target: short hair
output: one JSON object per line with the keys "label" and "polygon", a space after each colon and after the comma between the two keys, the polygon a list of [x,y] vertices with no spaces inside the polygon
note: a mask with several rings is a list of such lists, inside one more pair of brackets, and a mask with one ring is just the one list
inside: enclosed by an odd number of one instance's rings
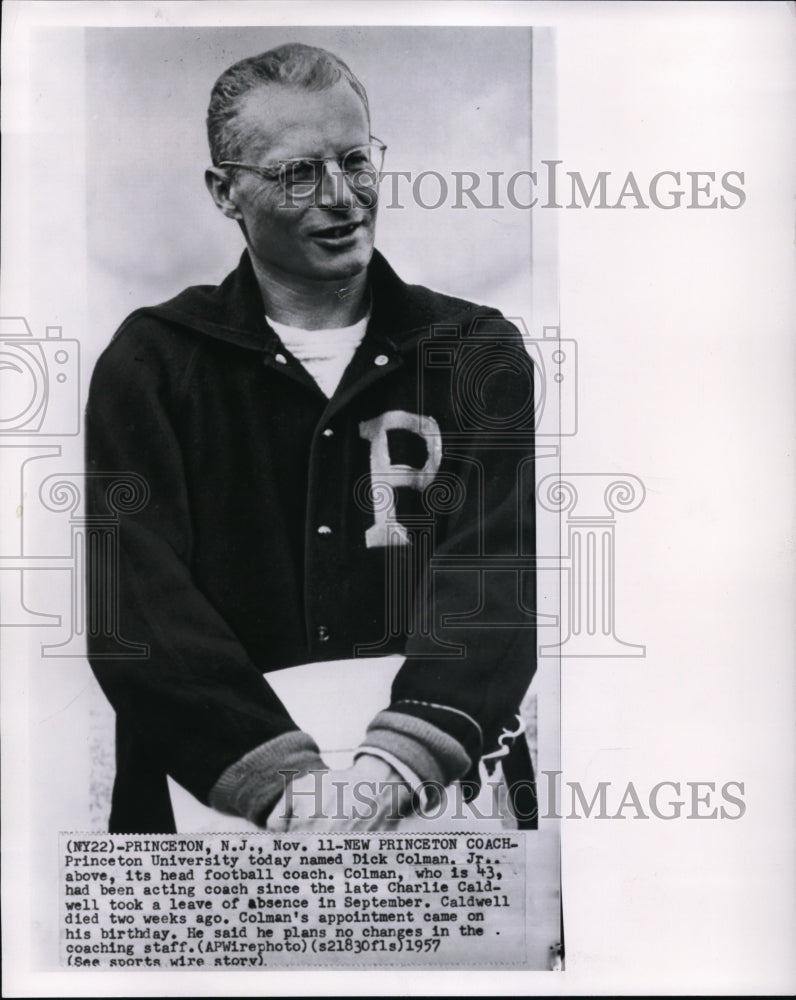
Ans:
{"label": "short hair", "polygon": [[212,89],[206,120],[209,145],[213,164],[240,158],[245,134],[237,122],[241,101],[249,92],[261,86],[274,83],[314,91],[330,88],[342,79],[346,80],[361,100],[369,119],[369,107],[366,91],[359,80],[339,57],[324,49],[299,43],[288,43],[232,64],[218,79]]}

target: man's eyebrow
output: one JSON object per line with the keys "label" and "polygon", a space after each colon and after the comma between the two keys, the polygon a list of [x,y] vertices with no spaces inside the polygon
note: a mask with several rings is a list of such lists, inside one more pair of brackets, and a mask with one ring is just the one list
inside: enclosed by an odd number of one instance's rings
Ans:
{"label": "man's eyebrow", "polygon": [[333,155],[339,156],[351,150],[370,143],[368,138],[363,140],[352,142],[341,146],[335,149],[333,153],[326,153],[318,151],[317,146],[315,151],[311,152],[305,151],[299,153],[287,155],[271,154],[263,154],[262,159],[264,164],[273,163],[286,162],[298,160],[322,160],[327,159]]}
{"label": "man's eyebrow", "polygon": [[[370,132],[361,138],[357,138],[343,141],[338,145],[333,146],[330,152],[326,153],[321,146],[322,139],[315,140],[311,137],[306,137],[306,144],[296,144],[294,152],[287,150],[291,145],[291,130],[287,129],[277,140],[268,144],[264,142],[259,150],[254,153],[260,162],[267,163],[301,159],[322,159],[333,154],[340,155],[352,149],[370,143],[371,139]],[[266,150],[265,145],[271,147]],[[317,141],[318,145],[312,145]]]}
{"label": "man's eyebrow", "polygon": [[324,159],[335,155],[339,156],[351,150],[367,144],[367,140],[359,142],[355,142],[343,145],[328,154],[321,153],[323,152],[302,154],[298,157],[290,157],[289,159],[297,158],[318,159]]}

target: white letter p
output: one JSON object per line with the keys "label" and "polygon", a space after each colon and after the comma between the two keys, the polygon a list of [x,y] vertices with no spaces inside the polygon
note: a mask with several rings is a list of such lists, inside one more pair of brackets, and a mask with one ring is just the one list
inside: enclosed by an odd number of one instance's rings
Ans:
{"label": "white letter p", "polygon": [[[395,508],[395,487],[402,486],[422,491],[432,482],[440,466],[442,451],[441,432],[435,418],[403,411],[389,411],[373,419],[359,423],[360,437],[370,442],[370,461],[371,493],[375,498],[377,490],[383,491],[387,502],[374,502],[374,514],[375,522],[366,532],[366,547],[371,548],[410,544],[406,528],[390,516]],[[401,430],[410,432],[424,439],[428,455],[423,466],[418,468],[402,464],[391,464],[387,432],[392,430]]]}

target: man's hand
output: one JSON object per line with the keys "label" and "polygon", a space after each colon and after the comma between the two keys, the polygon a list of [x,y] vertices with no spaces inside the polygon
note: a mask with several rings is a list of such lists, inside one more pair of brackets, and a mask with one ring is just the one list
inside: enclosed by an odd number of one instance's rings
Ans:
{"label": "man's hand", "polygon": [[268,831],[281,833],[299,831],[315,832],[390,829],[411,809],[412,792],[409,786],[387,762],[377,757],[362,753],[350,768],[338,770],[314,770],[292,781],[270,815],[266,825]]}

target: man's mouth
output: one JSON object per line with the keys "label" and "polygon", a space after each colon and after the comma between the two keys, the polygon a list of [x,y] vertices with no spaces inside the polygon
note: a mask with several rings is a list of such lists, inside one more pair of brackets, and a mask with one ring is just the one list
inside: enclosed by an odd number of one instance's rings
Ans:
{"label": "man's mouth", "polygon": [[359,227],[363,225],[363,221],[355,221],[314,231],[310,234],[315,238],[327,240],[336,240],[343,239],[353,234]]}

